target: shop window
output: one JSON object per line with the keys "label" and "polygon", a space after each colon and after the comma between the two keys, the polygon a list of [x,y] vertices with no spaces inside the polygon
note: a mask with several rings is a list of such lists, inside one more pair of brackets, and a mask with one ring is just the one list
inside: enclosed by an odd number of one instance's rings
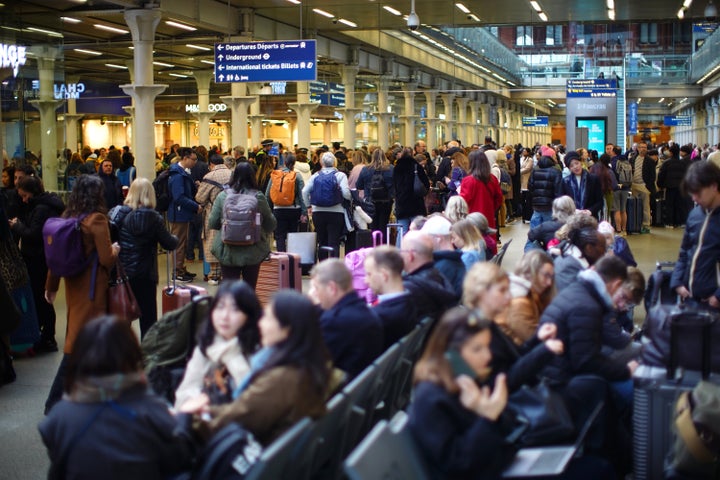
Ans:
{"label": "shop window", "polygon": [[546,35],[545,44],[548,46],[553,46],[562,45],[562,35],[563,29],[561,25],[548,25],[546,28]]}
{"label": "shop window", "polygon": [[533,46],[533,26],[517,26],[516,31],[516,46]]}

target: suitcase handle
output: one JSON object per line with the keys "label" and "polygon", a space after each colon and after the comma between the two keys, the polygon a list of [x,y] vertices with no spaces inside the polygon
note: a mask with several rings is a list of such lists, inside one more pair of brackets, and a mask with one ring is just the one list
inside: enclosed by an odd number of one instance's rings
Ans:
{"label": "suitcase handle", "polygon": [[382,244],[382,232],[378,230],[372,231],[372,235],[373,247],[377,247],[378,245]]}
{"label": "suitcase handle", "polygon": [[401,248],[402,242],[402,238],[404,234],[404,228],[403,224],[397,223],[388,223],[387,226],[387,240],[389,244],[390,240],[391,236],[390,237],[391,228],[395,227],[398,231],[398,237],[399,239],[398,244],[398,248]]}
{"label": "suitcase handle", "polygon": [[702,379],[708,379],[711,369],[711,348],[712,332],[711,327],[717,319],[708,312],[704,312],[698,311],[688,312],[682,309],[680,313],[673,314],[669,319],[670,325],[670,351],[666,373],[667,379],[672,380],[676,378],[676,374],[679,366],[679,356],[678,335],[679,331],[693,328],[698,330],[701,337],[701,369]]}

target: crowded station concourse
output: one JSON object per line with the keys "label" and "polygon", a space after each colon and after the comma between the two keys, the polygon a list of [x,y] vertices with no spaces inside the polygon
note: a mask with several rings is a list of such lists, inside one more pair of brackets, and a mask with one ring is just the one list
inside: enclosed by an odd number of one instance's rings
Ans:
{"label": "crowded station concourse", "polygon": [[[720,303],[716,256],[720,147],[716,10],[712,3],[662,0],[651,9],[600,2],[546,4],[516,0],[488,9],[478,1],[346,2],[341,6],[318,0],[257,2],[196,0],[179,2],[34,0],[0,3],[0,147],[4,159],[0,195],[0,430],[13,440],[0,450],[0,478],[168,478],[208,468],[223,434],[243,437],[247,478],[288,478],[283,461],[307,478],[378,478],[379,473],[357,473],[359,457],[383,469],[382,456],[374,452],[384,440],[404,441],[401,459],[419,465],[418,478],[500,478],[518,463],[527,447],[580,445],[572,459],[556,463],[555,478],[703,478],[714,462],[688,463],[683,434],[674,434],[676,399],[697,387],[701,370],[717,371],[713,355],[706,366],[700,342],[657,328],[659,310],[671,316],[680,297],[687,313],[714,320]],[[564,414],[563,428],[540,432],[522,403],[541,394]],[[675,340],[684,377],[664,384]],[[279,451],[291,440],[305,458]],[[171,359],[163,348],[179,344],[182,354]],[[550,476],[537,466],[524,476]],[[707,443],[705,459],[720,454]],[[688,405],[702,409],[696,395]]]}

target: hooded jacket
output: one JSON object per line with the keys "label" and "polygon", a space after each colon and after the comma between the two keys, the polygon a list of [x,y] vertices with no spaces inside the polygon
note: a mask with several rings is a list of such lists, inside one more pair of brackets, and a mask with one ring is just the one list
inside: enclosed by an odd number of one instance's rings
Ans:
{"label": "hooded jacket", "polygon": [[425,171],[412,156],[402,156],[397,162],[393,170],[392,178],[395,195],[395,202],[396,218],[401,219],[408,218],[412,218],[418,215],[423,216],[427,214],[423,197],[415,195],[413,186],[416,171],[419,178],[426,188],[430,188],[430,183]]}
{"label": "hooded jacket", "polygon": [[28,256],[44,256],[44,244],[42,230],[46,220],[52,217],[58,217],[63,213],[65,206],[62,200],[56,194],[45,192],[30,199],[28,212],[24,221],[19,220],[12,228],[12,232],[16,239],[20,239],[20,250],[23,255]]}
{"label": "hooded jacket", "polygon": [[532,205],[534,210],[541,211],[551,211],[554,199],[562,195],[563,190],[562,183],[562,173],[556,169],[552,158],[543,156],[538,162],[537,167],[532,170],[528,183],[528,188],[532,196]]}

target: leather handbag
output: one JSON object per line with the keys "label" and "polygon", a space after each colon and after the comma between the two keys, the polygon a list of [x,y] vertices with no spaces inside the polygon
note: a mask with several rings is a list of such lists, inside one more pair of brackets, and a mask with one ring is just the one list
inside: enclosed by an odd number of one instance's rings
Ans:
{"label": "leather handbag", "polygon": [[526,385],[509,396],[508,408],[512,410],[520,420],[527,423],[527,428],[518,440],[520,444],[527,446],[557,444],[568,440],[572,440],[575,433],[574,425],[570,414],[561,395],[552,389],[544,380],[532,388]]}
{"label": "leather handbag", "polygon": [[108,314],[117,316],[119,318],[128,321],[135,320],[141,316],[141,310],[130,285],[129,280],[120,262],[117,262],[115,270],[115,278],[110,280],[108,291]]}
{"label": "leather handbag", "polygon": [[413,187],[413,191],[416,196],[420,197],[424,197],[428,194],[428,189],[419,177],[418,172],[418,168],[421,168],[419,164],[416,164],[414,172]]}

